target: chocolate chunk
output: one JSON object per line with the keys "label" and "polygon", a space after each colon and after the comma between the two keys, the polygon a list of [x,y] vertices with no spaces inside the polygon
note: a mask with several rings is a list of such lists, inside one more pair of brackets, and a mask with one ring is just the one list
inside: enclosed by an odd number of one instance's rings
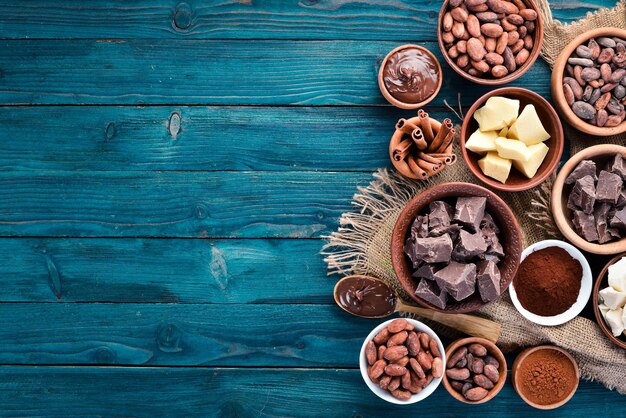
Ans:
{"label": "chocolate chunk", "polygon": [[603,170],[599,174],[596,192],[596,198],[598,201],[616,204],[621,193],[623,182],[622,178],[618,175]]}
{"label": "chocolate chunk", "polygon": [[435,279],[440,288],[445,291],[456,300],[459,301],[464,299],[474,293],[476,285],[476,267],[474,263],[464,264],[453,261],[451,261],[449,265],[435,273]]}
{"label": "chocolate chunk", "polygon": [[469,261],[474,257],[486,252],[487,248],[487,244],[481,232],[479,232],[472,234],[462,229],[460,232],[458,241],[452,252],[452,259],[456,261]]}
{"label": "chocolate chunk", "polygon": [[481,229],[482,234],[487,244],[487,248],[486,253],[490,255],[495,255],[499,258],[504,256],[503,248],[499,241],[497,234],[498,231],[493,229],[493,225],[485,224]]}
{"label": "chocolate chunk", "polygon": [[582,160],[578,165],[566,179],[565,182],[567,184],[574,184],[578,180],[588,175],[591,176],[595,180],[597,180],[596,169],[596,165],[594,161],[588,160]]}
{"label": "chocolate chunk", "polygon": [[490,255],[498,257],[498,259],[504,257],[504,251],[502,246],[500,242],[499,241],[489,246],[486,252],[487,255]]}
{"label": "chocolate chunk", "polygon": [[497,255],[494,255],[486,253],[485,254],[479,257],[479,258],[487,261],[491,261],[495,263],[496,265],[501,261],[501,257]]}
{"label": "chocolate chunk", "polygon": [[423,216],[417,216],[413,223],[411,227],[411,236],[413,239],[420,238],[424,238],[428,236],[428,214]]}
{"label": "chocolate chunk", "polygon": [[417,257],[415,250],[415,246],[414,242],[412,238],[408,238],[405,242],[404,250],[406,255],[407,255],[411,262],[413,269],[418,269],[423,262],[422,258]]}
{"label": "chocolate chunk", "polygon": [[445,234],[439,237],[417,238],[415,241],[415,252],[416,258],[419,258],[428,263],[432,263],[447,262],[451,259],[451,255],[453,247],[452,241],[449,235]]}
{"label": "chocolate chunk", "polygon": [[476,279],[480,295],[483,302],[489,302],[497,299],[500,294],[501,288],[500,286],[501,274],[495,262],[486,260],[484,261],[480,261],[477,265],[477,272]]}
{"label": "chocolate chunk", "polygon": [[599,237],[595,225],[595,219],[593,214],[587,214],[579,210],[574,211],[573,223],[579,235],[589,242],[598,241]]}
{"label": "chocolate chunk", "polygon": [[435,282],[427,280],[421,280],[418,285],[415,294],[419,297],[442,309],[445,309],[447,302],[447,294],[444,290],[440,289]]}
{"label": "chocolate chunk", "polygon": [[487,199],[483,197],[460,197],[457,199],[454,219],[456,222],[468,228],[471,232],[475,232],[479,229],[481,220],[483,220],[486,206]]}
{"label": "chocolate chunk", "polygon": [[620,235],[618,230],[614,228],[609,227],[608,222],[608,215],[611,208],[611,205],[607,203],[600,203],[596,208],[594,212],[594,216],[598,235],[598,243],[603,244],[609,242],[616,238],[619,238]]}
{"label": "chocolate chunk", "polygon": [[618,153],[614,157],[609,163],[607,170],[614,174],[618,175],[623,179],[621,180],[626,180],[626,166],[624,163],[622,155]]}
{"label": "chocolate chunk", "polygon": [[430,280],[435,280],[435,273],[444,266],[434,264],[430,264],[426,263],[417,269],[412,275],[412,277],[417,278],[422,278]]}
{"label": "chocolate chunk", "polygon": [[485,212],[484,216],[480,224],[480,229],[487,227],[491,228],[496,234],[500,232],[499,228],[498,227],[492,217],[488,212]]}
{"label": "chocolate chunk", "polygon": [[622,231],[626,231],[626,207],[618,211],[611,217],[610,216],[610,221],[609,223],[611,227],[617,228]]}
{"label": "chocolate chunk", "polygon": [[616,205],[617,208],[621,208],[626,206],[626,189],[622,189]]}
{"label": "chocolate chunk", "polygon": [[430,203],[429,208],[430,208],[428,230],[429,228],[429,236],[435,236],[442,235],[446,231],[450,225],[451,217],[448,208],[445,207],[450,205],[442,201],[435,201]]}
{"label": "chocolate chunk", "polygon": [[572,210],[581,210],[587,214],[592,214],[596,198],[596,191],[594,181],[591,176],[587,175],[577,180],[569,196],[567,207]]}

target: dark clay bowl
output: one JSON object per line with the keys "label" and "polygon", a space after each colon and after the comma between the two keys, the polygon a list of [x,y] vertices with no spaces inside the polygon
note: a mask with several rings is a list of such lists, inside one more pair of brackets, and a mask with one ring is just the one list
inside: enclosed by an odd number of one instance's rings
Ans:
{"label": "dark clay bowl", "polygon": [[505,291],[512,281],[519,266],[522,248],[520,227],[512,211],[504,201],[492,192],[478,185],[467,183],[444,183],[432,187],[424,191],[409,201],[399,216],[394,228],[391,247],[393,268],[404,290],[419,304],[435,311],[449,313],[464,313],[474,311],[486,305],[482,300],[477,292],[462,301],[451,300],[444,310],[437,307],[415,295],[417,283],[412,277],[407,257],[404,252],[404,244],[409,232],[410,227],[416,216],[424,211],[431,202],[438,200],[451,201],[458,197],[487,197],[486,209],[492,216],[500,230],[500,236],[505,256],[498,266],[501,272],[501,292]]}
{"label": "dark clay bowl", "polygon": [[[491,91],[477,100],[466,114],[462,124],[460,139],[462,156],[473,174],[484,183],[493,189],[510,192],[524,191],[539,185],[555,171],[561,158],[564,146],[564,138],[563,129],[556,111],[545,99],[536,93],[526,89],[517,87],[506,87]],[[483,156],[465,149],[465,143],[478,128],[478,124],[474,117],[474,112],[485,104],[488,99],[493,96],[499,96],[520,100],[520,113],[527,104],[534,104],[542,124],[551,137],[545,143],[549,150],[543,162],[532,179],[527,178],[514,167],[511,168],[509,177],[504,184],[484,174],[477,163]]]}
{"label": "dark clay bowl", "polygon": [[605,266],[599,275],[595,283],[592,293],[593,307],[596,320],[602,331],[613,343],[626,350],[626,336],[623,334],[618,337],[615,337],[606,323],[599,309],[599,291],[607,287],[608,285],[608,268],[612,265],[620,260],[621,258],[626,257],[626,253],[622,253],[609,261]]}

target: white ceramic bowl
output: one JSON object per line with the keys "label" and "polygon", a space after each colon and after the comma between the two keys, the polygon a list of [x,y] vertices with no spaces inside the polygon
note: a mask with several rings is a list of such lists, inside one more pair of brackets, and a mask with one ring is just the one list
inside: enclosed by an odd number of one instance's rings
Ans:
{"label": "white ceramic bowl", "polygon": [[[443,377],[433,379],[429,385],[418,394],[413,394],[409,400],[405,401],[400,400],[392,396],[390,392],[382,389],[376,384],[370,380],[367,371],[368,364],[365,354],[365,348],[368,342],[372,340],[380,331],[396,318],[395,318],[382,323],[372,330],[363,343],[360,353],[359,361],[361,374],[365,382],[372,392],[382,399],[391,403],[403,405],[416,403],[430,396],[441,383]],[[442,354],[442,360],[444,365],[446,364],[445,351],[444,347],[440,339],[432,329],[421,322],[408,318],[404,318],[414,326],[416,331],[420,331],[425,332],[437,341],[439,350]]]}
{"label": "white ceramic bowl", "polygon": [[591,295],[592,287],[592,273],[588,262],[584,256],[577,248],[570,244],[559,240],[544,240],[531,245],[522,252],[521,263],[530,254],[538,250],[550,247],[559,247],[564,249],[575,259],[579,261],[582,267],[582,275],[580,291],[577,300],[569,309],[559,315],[546,317],[535,314],[525,309],[521,304],[518,298],[514,287],[514,283],[510,284],[509,290],[512,301],[517,310],[527,319],[540,325],[549,326],[553,326],[560,325],[569,321],[577,316],[585,307]]}

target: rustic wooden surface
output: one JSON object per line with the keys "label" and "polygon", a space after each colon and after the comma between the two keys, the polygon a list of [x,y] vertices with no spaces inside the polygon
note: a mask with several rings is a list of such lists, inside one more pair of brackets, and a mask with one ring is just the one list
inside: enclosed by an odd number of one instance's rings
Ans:
{"label": "rustic wooden surface", "polygon": [[[357,185],[366,185],[376,167],[388,166],[387,143],[394,121],[412,113],[388,107],[378,92],[375,73],[384,54],[402,42],[420,42],[439,55],[434,28],[440,1],[316,0],[176,1],[162,0],[70,2],[36,0],[0,3],[0,279],[0,414],[8,416],[344,416],[359,417],[406,413],[430,416],[534,416],[535,412],[518,398],[510,384],[488,405],[472,407],[456,402],[441,388],[421,404],[399,408],[383,402],[366,389],[356,365],[361,340],[379,322],[351,317],[332,304],[333,278],[326,278],[319,237],[337,228],[339,215],[348,209]],[[583,382],[570,404],[543,416],[624,416],[625,398],[595,383]],[[486,89],[465,83],[445,66],[445,85],[429,109],[438,119],[453,115],[444,106],[444,100],[456,106],[458,91],[465,109]],[[555,17],[569,22],[612,1],[552,1]],[[549,69],[539,61],[530,72],[514,83],[549,96]]]}

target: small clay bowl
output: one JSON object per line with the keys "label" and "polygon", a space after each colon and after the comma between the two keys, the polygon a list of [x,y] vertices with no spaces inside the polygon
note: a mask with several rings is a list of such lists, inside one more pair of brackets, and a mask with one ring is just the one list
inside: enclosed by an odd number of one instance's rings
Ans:
{"label": "small clay bowl", "polygon": [[478,292],[461,301],[450,300],[446,308],[442,309],[415,295],[417,283],[411,276],[408,259],[404,252],[404,245],[409,233],[410,227],[416,216],[424,211],[432,201],[441,200],[452,202],[456,197],[469,197],[478,196],[487,198],[486,211],[490,213],[500,230],[500,236],[505,256],[498,266],[501,273],[501,294],[507,289],[517,272],[522,251],[520,227],[512,211],[504,201],[492,192],[483,187],[474,184],[460,183],[443,183],[432,187],[422,192],[409,201],[397,219],[392,236],[391,251],[393,268],[403,288],[411,298],[421,305],[438,312],[451,313],[465,313],[477,310],[486,305],[482,300]]}
{"label": "small clay bowl", "polygon": [[589,39],[606,36],[611,37],[618,37],[626,39],[626,30],[615,28],[599,28],[584,33],[573,39],[562,51],[555,62],[552,72],[551,81],[551,85],[552,97],[559,112],[571,126],[580,131],[595,136],[611,136],[626,132],[626,120],[619,125],[614,127],[599,127],[586,122],[578,117],[569,106],[566,101],[563,90],[563,80],[568,59],[579,45],[586,43]]}
{"label": "small clay bowl", "polygon": [[[493,189],[509,192],[517,192],[527,190],[539,185],[555,171],[561,158],[564,146],[564,138],[563,129],[556,111],[545,99],[536,93],[526,89],[517,87],[505,87],[488,92],[476,101],[466,114],[462,124],[460,137],[461,153],[471,172],[481,181]],[[504,184],[484,174],[477,163],[483,156],[466,149],[465,145],[470,136],[478,129],[478,123],[473,117],[476,110],[482,107],[489,98],[494,96],[500,96],[520,100],[520,113],[526,105],[530,104],[534,105],[542,124],[551,137],[544,142],[549,149],[548,153],[534,177],[530,179],[525,176],[514,167],[511,168],[509,177]]]}
{"label": "small clay bowl", "polygon": [[[378,75],[378,85],[382,94],[387,101],[394,106],[403,109],[417,109],[423,107],[435,98],[439,92],[442,84],[443,78],[441,66],[439,62],[433,53],[427,49],[421,46],[412,44],[405,44],[394,49],[388,53],[381,63]],[[384,70],[390,57],[394,55],[397,52],[407,48],[412,48],[420,50],[430,57],[436,65],[438,76],[438,82],[435,90],[431,96],[424,100],[418,103],[406,103],[399,100],[392,96],[387,89],[384,82]]]}
{"label": "small clay bowl", "polygon": [[579,152],[570,158],[562,167],[557,176],[553,186],[551,200],[551,205],[553,217],[557,226],[565,238],[581,250],[596,254],[610,255],[620,253],[626,251],[626,237],[619,240],[601,244],[588,242],[577,233],[574,228],[572,222],[571,210],[567,208],[567,202],[569,194],[573,186],[565,184],[565,180],[581,161],[589,159],[594,161],[598,167],[602,167],[605,162],[615,154],[620,153],[626,158],[626,148],[618,145],[603,144],[587,148]]}
{"label": "small clay bowl", "polygon": [[[574,396],[579,384],[579,368],[574,358],[566,351],[558,347],[549,345],[543,345],[525,349],[518,355],[513,364],[512,369],[512,383],[515,390],[522,399],[529,405],[535,408],[543,410],[549,410],[557,408],[568,402]],[[531,401],[524,393],[519,381],[519,376],[517,372],[521,364],[527,359],[529,355],[540,350],[554,350],[559,352],[569,359],[577,377],[575,386],[569,395],[559,402],[554,404],[546,405],[542,405]]]}
{"label": "small clay bowl", "polygon": [[533,41],[533,47],[528,58],[524,64],[513,72],[499,79],[493,78],[491,76],[485,77],[481,77],[473,76],[466,72],[456,64],[455,60],[450,57],[445,47],[442,35],[443,18],[449,7],[449,0],[445,0],[440,10],[438,18],[437,31],[438,43],[443,56],[446,61],[453,70],[466,79],[478,84],[492,86],[496,86],[506,84],[519,78],[529,70],[535,62],[539,55],[543,41],[544,35],[544,25],[541,13],[534,0],[522,0],[527,7],[536,11],[538,16],[535,22],[536,26]]}
{"label": "small clay bowl", "polygon": [[507,379],[507,367],[506,360],[502,352],[495,344],[488,340],[476,337],[471,337],[460,339],[455,341],[446,348],[446,358],[449,359],[456,350],[474,343],[478,343],[486,347],[489,355],[497,359],[499,363],[499,378],[492,389],[488,393],[486,397],[479,401],[468,401],[462,394],[458,392],[451,386],[446,374],[444,372],[443,381],[443,385],[451,396],[461,402],[471,404],[480,404],[485,403],[494,398],[500,391],[503,387]]}
{"label": "small clay bowl", "polygon": [[626,253],[622,253],[608,262],[600,273],[594,285],[592,296],[594,313],[596,320],[602,331],[613,343],[626,350],[626,337],[623,333],[619,337],[615,337],[612,333],[609,326],[606,323],[599,309],[599,291],[604,288],[608,287],[608,268],[626,256]]}

